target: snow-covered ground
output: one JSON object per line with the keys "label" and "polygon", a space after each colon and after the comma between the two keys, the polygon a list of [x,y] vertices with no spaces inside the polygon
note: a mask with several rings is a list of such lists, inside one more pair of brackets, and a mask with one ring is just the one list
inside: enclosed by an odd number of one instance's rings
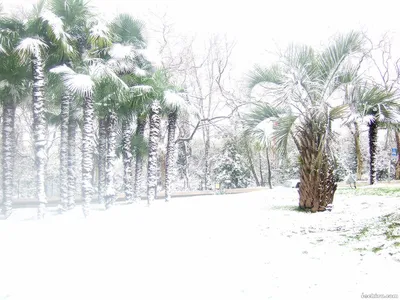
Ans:
{"label": "snow-covered ground", "polygon": [[[360,299],[363,293],[400,294],[400,286],[397,275],[400,268],[400,262],[395,260],[396,250],[381,232],[368,241],[358,234],[366,226],[376,223],[377,217],[400,210],[400,199],[364,196],[351,199],[337,195],[332,212],[312,214],[296,211],[297,202],[296,189],[278,188],[248,194],[226,195],[173,199],[169,204],[158,200],[149,208],[144,204],[120,205],[107,212],[95,206],[91,217],[85,220],[79,208],[60,216],[50,211],[45,220],[35,221],[35,209],[17,209],[8,221],[0,221],[0,299],[24,300],[99,299],[191,299]],[[384,250],[378,252],[354,250],[384,244]]]}

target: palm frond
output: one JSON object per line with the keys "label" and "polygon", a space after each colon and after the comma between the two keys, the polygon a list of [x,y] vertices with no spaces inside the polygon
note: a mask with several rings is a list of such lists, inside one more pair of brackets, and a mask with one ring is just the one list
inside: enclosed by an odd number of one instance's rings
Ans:
{"label": "palm frond", "polygon": [[48,48],[48,47],[41,39],[37,38],[24,38],[19,44],[16,48],[15,51],[19,54],[21,58],[25,61],[29,59],[31,55],[39,53],[44,49]]}
{"label": "palm frond", "polygon": [[272,67],[268,68],[263,68],[260,66],[256,65],[253,69],[248,75],[247,84],[248,89],[252,89],[259,84],[266,83],[271,83],[279,85],[283,83],[284,82],[283,75],[281,68],[277,65],[273,65]]}
{"label": "palm frond", "polygon": [[275,143],[274,147],[276,148],[277,152],[284,156],[288,155],[287,154],[287,149],[288,141],[291,136],[294,132],[295,128],[295,124],[298,119],[298,116],[288,115],[280,118],[277,123],[275,127],[273,132],[272,137],[275,141]]}

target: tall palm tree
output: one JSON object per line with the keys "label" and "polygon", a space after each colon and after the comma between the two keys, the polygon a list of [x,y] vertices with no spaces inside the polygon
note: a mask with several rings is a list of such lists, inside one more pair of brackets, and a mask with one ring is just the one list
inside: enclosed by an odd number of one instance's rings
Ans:
{"label": "tall palm tree", "polygon": [[16,108],[19,102],[23,100],[29,94],[29,68],[22,64],[20,58],[14,50],[18,43],[24,27],[22,21],[16,18],[3,15],[0,18],[0,97],[2,101],[3,111],[2,117],[3,121],[2,140],[2,161],[3,175],[2,179],[3,195],[3,213],[7,218],[12,212],[12,205],[14,178],[13,179],[14,171],[15,135],[15,118]]}
{"label": "tall palm tree", "polygon": [[168,131],[167,150],[165,162],[165,201],[169,201],[171,197],[171,178],[173,173],[173,169],[175,164],[175,149],[176,145],[175,140],[175,136],[178,118],[179,114],[185,114],[189,113],[189,104],[184,97],[183,97],[178,93],[172,90],[167,90],[164,94],[164,99],[163,104],[165,112],[168,118]]}
{"label": "tall palm tree", "polygon": [[[88,3],[82,0],[50,0],[49,5],[52,12],[63,20],[66,31],[69,33],[69,41],[70,51],[67,51],[61,47],[57,47],[52,53],[52,62],[60,65],[66,64],[70,67],[79,64],[89,47],[89,23],[90,19],[94,17],[92,10]],[[76,101],[65,88],[61,96],[61,123],[60,160],[60,197],[63,210],[74,208],[75,202],[76,164],[76,130],[77,126],[76,113]]]}
{"label": "tall palm tree", "polygon": [[[110,23],[110,31],[113,38],[114,46],[109,52],[110,58],[109,63],[125,82],[130,87],[140,84],[140,77],[146,76],[148,72],[143,69],[143,58],[137,51],[142,50],[146,47],[146,41],[144,35],[144,24],[140,21],[135,19],[128,14],[120,14]],[[132,91],[127,97],[127,101],[119,101],[114,104],[114,112],[109,116],[112,116],[117,113],[122,120],[123,149],[124,181],[125,196],[128,202],[133,202],[133,195],[131,161],[132,160],[131,147],[132,131],[129,125],[132,120],[132,109],[137,105],[138,95]],[[112,191],[112,185],[107,189]]]}
{"label": "tall palm tree", "polygon": [[[400,111],[400,104],[398,96],[394,92],[390,92],[383,88],[372,83],[364,82],[366,83],[355,86],[351,89],[351,96],[356,104],[356,113],[363,118],[367,120],[368,129],[369,149],[370,160],[369,165],[370,172],[369,177],[369,184],[373,185],[376,181],[376,161],[377,147],[378,131],[379,127],[396,127],[398,123]],[[355,121],[354,120],[357,115],[353,115],[349,122]]]}
{"label": "tall palm tree", "polygon": [[333,98],[343,84],[337,79],[340,74],[346,73],[348,69],[352,69],[351,58],[361,52],[363,43],[361,35],[354,32],[345,35],[337,36],[327,48],[321,52],[317,52],[307,46],[290,46],[282,56],[281,62],[269,68],[256,67],[250,75],[249,80],[249,86],[252,90],[256,86],[263,83],[267,85],[271,95],[274,99],[274,105],[285,109],[288,113],[281,117],[274,131],[277,147],[281,150],[281,154],[286,154],[286,148],[289,138],[292,137],[300,154],[300,172],[299,207],[314,212],[325,210],[327,205],[332,203],[336,187],[333,174],[335,161],[330,144],[334,137],[331,125],[333,120],[343,117],[348,111],[348,107],[344,105],[337,105]]}
{"label": "tall palm tree", "polygon": [[[89,64],[82,71],[85,73],[76,73],[65,65],[54,68],[52,72],[62,75],[66,88],[72,93],[83,98],[84,102],[83,107],[83,117],[82,150],[82,187],[83,209],[84,215],[87,217],[90,211],[90,206],[93,196],[93,188],[92,184],[93,178],[93,162],[94,140],[94,105],[95,101],[101,103],[104,99],[103,88],[106,87],[118,94],[121,90],[123,94],[128,88],[108,66],[102,60],[99,59],[95,60],[89,60]],[[117,97],[119,95],[110,95]]]}
{"label": "tall palm tree", "polygon": [[33,123],[36,175],[36,198],[39,204],[38,213],[38,218],[43,218],[45,211],[45,207],[47,202],[45,190],[45,153],[46,137],[45,104],[44,91],[45,85],[44,58],[49,47],[58,46],[68,50],[69,35],[65,32],[62,20],[45,7],[45,1],[40,1],[34,8],[27,22],[25,22],[25,33],[16,49],[23,61],[31,64],[32,70],[33,94]]}

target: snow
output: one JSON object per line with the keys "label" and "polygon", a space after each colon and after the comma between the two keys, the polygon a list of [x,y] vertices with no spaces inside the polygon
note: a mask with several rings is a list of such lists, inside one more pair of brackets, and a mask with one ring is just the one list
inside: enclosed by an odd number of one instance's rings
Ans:
{"label": "snow", "polygon": [[362,293],[383,293],[400,294],[400,288],[396,275],[400,264],[389,256],[355,251],[352,244],[341,245],[351,231],[361,227],[378,216],[400,209],[399,199],[363,197],[349,199],[339,195],[332,212],[313,214],[295,212],[297,189],[277,188],[245,194],[184,198],[173,198],[171,202],[156,201],[150,207],[146,207],[146,201],[131,205],[119,205],[106,212],[101,206],[93,205],[93,211],[90,218],[84,219],[79,207],[60,216],[51,209],[45,220],[35,221],[36,209],[17,209],[8,221],[0,222],[0,256],[2,260],[0,271],[0,299],[135,299],[340,299],[359,299]]}

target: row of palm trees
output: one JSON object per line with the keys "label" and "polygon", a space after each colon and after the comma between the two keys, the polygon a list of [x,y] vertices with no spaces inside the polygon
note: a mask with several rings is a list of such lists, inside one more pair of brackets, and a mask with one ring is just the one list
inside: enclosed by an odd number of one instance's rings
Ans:
{"label": "row of palm trees", "polygon": [[[182,90],[172,84],[170,75],[156,67],[147,53],[144,24],[127,14],[120,14],[111,22],[106,22],[92,13],[93,9],[84,0],[40,0],[27,15],[12,15],[2,12],[0,19],[0,92],[3,108],[2,160],[3,164],[3,212],[7,218],[12,212],[13,181],[15,142],[15,113],[19,104],[31,95],[33,111],[33,128],[36,178],[35,184],[36,192],[35,197],[39,205],[38,217],[43,219],[47,201],[45,191],[45,160],[46,128],[49,124],[50,105],[58,105],[59,113],[54,117],[60,129],[60,190],[61,212],[75,207],[75,183],[77,175],[76,156],[76,134],[79,125],[82,133],[82,190],[83,212],[87,217],[94,194],[93,179],[95,122],[98,122],[98,198],[108,208],[112,207],[116,199],[114,173],[117,148],[117,128],[122,127],[122,151],[124,170],[124,186],[126,199],[131,202],[140,200],[146,126],[149,122],[147,191],[149,204],[156,196],[158,164],[158,149],[161,117],[165,114],[168,118],[168,139],[166,167],[166,201],[171,197],[170,179],[175,147],[175,130],[178,116],[189,105],[181,95]],[[135,177],[132,173],[133,154],[135,154]],[[135,122],[137,131],[133,131]]]}
{"label": "row of palm trees", "polygon": [[[293,141],[299,153],[300,165],[299,207],[305,209],[309,209],[313,212],[324,211],[328,205],[332,203],[337,186],[334,179],[334,173],[336,164],[335,139],[332,123],[337,120],[355,129],[353,133],[355,140],[357,159],[358,164],[362,163],[359,135],[359,124],[365,120],[368,126],[370,157],[370,184],[374,184],[376,180],[375,158],[377,150],[378,127],[398,127],[400,107],[399,97],[396,93],[381,86],[369,77],[365,76],[361,72],[366,54],[364,37],[355,31],[336,37],[327,48],[320,52],[306,46],[291,46],[283,54],[278,63],[267,68],[256,66],[250,74],[248,84],[250,91],[260,85],[266,89],[271,101],[262,102],[247,115],[246,128],[254,137],[267,146],[271,137],[275,140],[277,150],[285,155],[289,140]],[[276,125],[273,131],[265,131],[265,121],[272,121]]]}

